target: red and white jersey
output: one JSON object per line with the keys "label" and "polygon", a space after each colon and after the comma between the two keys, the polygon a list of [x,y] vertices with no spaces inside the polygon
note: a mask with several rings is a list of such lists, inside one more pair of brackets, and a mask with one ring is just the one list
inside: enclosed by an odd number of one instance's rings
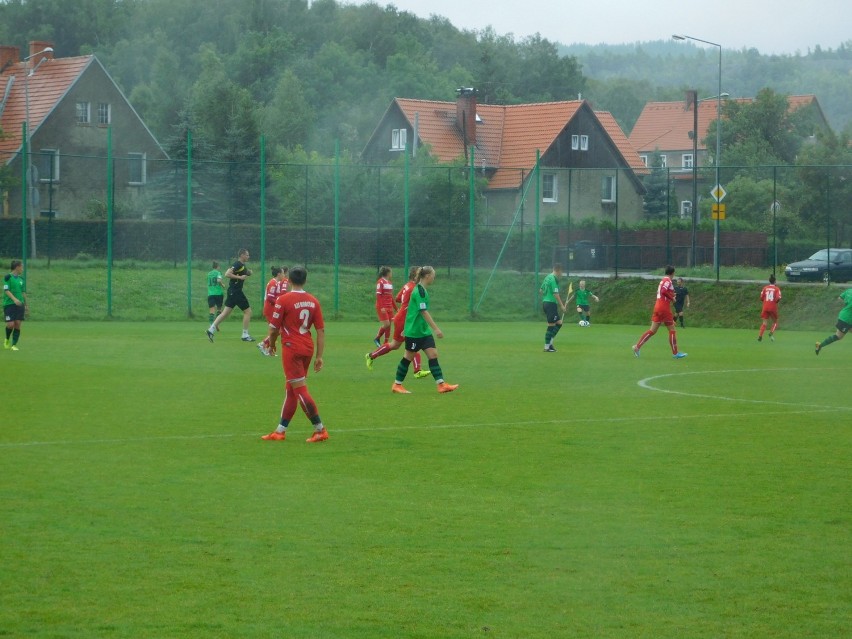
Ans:
{"label": "red and white jersey", "polygon": [[666,310],[670,309],[670,305],[675,297],[675,291],[673,283],[669,276],[665,276],[659,283],[656,297],[655,310]]}
{"label": "red and white jersey", "polygon": [[302,290],[286,292],[275,300],[275,304],[270,321],[270,325],[279,329],[283,347],[292,348],[295,353],[302,355],[314,355],[314,343],[311,328],[319,330],[324,329],[324,322],[320,303],[313,295]]}
{"label": "red and white jersey", "polygon": [[382,277],[377,280],[376,287],[376,309],[387,308],[396,309],[393,294],[393,284],[385,278]]}
{"label": "red and white jersey", "polygon": [[760,298],[763,303],[763,310],[769,310],[773,311],[777,310],[777,305],[781,298],[781,289],[776,285],[770,284],[762,288]]}
{"label": "red and white jersey", "polygon": [[404,321],[412,292],[416,284],[412,281],[409,281],[401,288],[396,297],[396,301],[399,305],[398,309],[394,317],[394,322],[396,322],[398,318]]}
{"label": "red and white jersey", "polygon": [[287,292],[288,279],[279,280],[273,277],[267,284],[266,287],[265,301],[273,305],[277,297]]}

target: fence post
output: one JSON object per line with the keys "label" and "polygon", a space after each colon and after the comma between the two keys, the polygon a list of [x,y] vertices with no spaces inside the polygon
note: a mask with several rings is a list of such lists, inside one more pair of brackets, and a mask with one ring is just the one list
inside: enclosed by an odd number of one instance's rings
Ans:
{"label": "fence post", "polygon": [[27,229],[26,225],[28,212],[28,197],[30,168],[27,123],[26,121],[22,123],[22,178],[21,182],[22,186],[21,190],[22,196],[22,228],[21,232],[22,246],[21,252],[22,258],[22,262],[25,273],[27,268]]}
{"label": "fence post", "polygon": [[540,149],[536,149],[535,175],[536,191],[535,216],[534,267],[533,284],[531,288],[533,293],[533,299],[532,308],[535,308],[537,300],[537,291],[536,286],[541,269],[540,258],[540,208],[542,180],[540,170]]}
{"label": "fence post", "polygon": [[475,258],[474,254],[475,236],[475,146],[470,146],[470,153],[469,182],[469,314],[472,318],[474,311],[474,281],[475,277],[474,272]]}
{"label": "fence post", "polygon": [[112,318],[112,278],[113,256],[113,227],[114,215],[113,178],[112,133],[112,126],[107,128],[107,191],[106,195],[107,211],[107,316]]}
{"label": "fence post", "polygon": [[192,217],[192,133],[188,128],[187,133],[187,237],[187,306],[189,319],[193,317],[191,300],[192,296],[192,291],[191,282],[192,278],[191,239]]}

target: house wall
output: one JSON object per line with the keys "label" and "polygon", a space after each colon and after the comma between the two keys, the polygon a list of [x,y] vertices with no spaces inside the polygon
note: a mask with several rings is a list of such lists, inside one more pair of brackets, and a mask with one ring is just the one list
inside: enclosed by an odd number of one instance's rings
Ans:
{"label": "house wall", "polygon": [[402,157],[403,150],[391,149],[392,130],[403,128],[407,129],[407,145],[410,150],[414,143],[413,131],[407,125],[405,119],[394,103],[393,109],[386,118],[383,118],[374,134],[373,141],[369,148],[365,150],[363,158],[365,161],[384,164]]}
{"label": "house wall", "polygon": [[[145,186],[129,185],[128,153],[145,153],[147,162],[147,182],[158,169],[165,169],[165,155],[99,64],[93,61],[32,136],[30,152],[34,161],[42,149],[57,149],[60,155],[58,180],[49,182],[49,175],[40,174],[38,207],[33,207],[32,197],[27,205],[30,211],[54,211],[58,217],[79,218],[84,216],[88,207],[105,207],[107,188],[107,146],[108,126],[97,124],[97,103],[105,102],[111,104],[112,152],[114,160],[114,190],[116,202],[136,199],[144,192]],[[21,189],[13,189],[9,194],[9,213],[13,216],[21,216]],[[77,124],[76,104],[81,101],[91,103],[90,124]],[[18,175],[22,173],[20,156],[11,163],[11,170]]]}

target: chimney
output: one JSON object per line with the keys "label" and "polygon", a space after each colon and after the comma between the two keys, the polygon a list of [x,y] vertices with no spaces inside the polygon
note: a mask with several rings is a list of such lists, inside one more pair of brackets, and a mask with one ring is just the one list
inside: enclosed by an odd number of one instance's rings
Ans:
{"label": "chimney", "polygon": [[19,62],[20,60],[20,51],[19,47],[6,45],[2,45],[0,48],[0,72],[5,71],[10,66]]}
{"label": "chimney", "polygon": [[52,60],[54,57],[54,52],[52,51],[41,53],[47,48],[53,48],[53,43],[49,41],[30,41],[29,46],[29,56],[33,56],[29,59],[29,64],[33,67],[37,65],[42,59]]}
{"label": "chimney", "polygon": [[459,88],[457,91],[456,114],[456,123],[462,133],[464,138],[465,148],[476,143],[476,117],[477,101],[476,97],[478,92],[475,88]]}

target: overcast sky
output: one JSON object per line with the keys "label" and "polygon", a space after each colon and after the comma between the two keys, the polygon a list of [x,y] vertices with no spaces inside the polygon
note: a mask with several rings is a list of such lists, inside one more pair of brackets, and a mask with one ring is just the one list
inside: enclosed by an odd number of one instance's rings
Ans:
{"label": "overcast sky", "polygon": [[[762,54],[805,53],[816,46],[835,49],[842,43],[852,39],[852,0],[715,0],[707,2],[688,0],[605,0],[597,2],[589,0],[394,0],[373,0],[380,6],[392,5],[423,18],[433,14],[443,16],[459,29],[480,30],[490,25],[500,35],[513,34],[517,41],[536,33],[553,42],[597,44],[621,44],[668,39],[673,33],[683,33],[720,44],[725,49],[755,48]],[[368,0],[340,0],[348,4],[365,4]]]}

